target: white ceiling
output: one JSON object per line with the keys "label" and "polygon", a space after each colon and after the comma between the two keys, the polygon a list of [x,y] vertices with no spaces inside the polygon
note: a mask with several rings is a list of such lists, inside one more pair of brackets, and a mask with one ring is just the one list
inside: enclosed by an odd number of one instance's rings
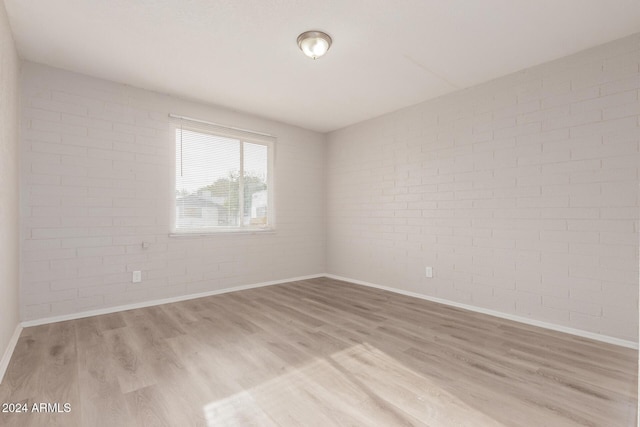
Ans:
{"label": "white ceiling", "polygon": [[[640,0],[211,0],[4,0],[20,55],[25,59],[128,84],[232,108],[318,131],[326,132],[560,57],[640,31]],[[326,56],[313,62],[297,49],[296,38],[302,31],[319,29],[329,33],[335,42]]]}

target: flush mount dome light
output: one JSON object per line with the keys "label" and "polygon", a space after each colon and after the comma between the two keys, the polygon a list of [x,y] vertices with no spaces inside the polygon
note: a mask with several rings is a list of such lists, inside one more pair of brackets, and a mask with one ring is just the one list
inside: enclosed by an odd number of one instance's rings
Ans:
{"label": "flush mount dome light", "polygon": [[297,44],[303,53],[314,60],[324,55],[330,47],[332,43],[331,37],[326,33],[319,31],[308,31],[299,35],[297,39]]}

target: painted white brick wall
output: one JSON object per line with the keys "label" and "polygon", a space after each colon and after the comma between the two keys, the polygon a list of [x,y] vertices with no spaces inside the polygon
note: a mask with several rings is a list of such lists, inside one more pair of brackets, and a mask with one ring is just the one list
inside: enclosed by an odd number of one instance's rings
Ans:
{"label": "painted white brick wall", "polygon": [[[632,341],[638,338],[638,245],[640,34],[629,37],[328,134],[327,162],[327,271],[336,275]],[[425,266],[434,266],[434,279],[425,279]]]}
{"label": "painted white brick wall", "polygon": [[[19,322],[18,296],[19,276],[18,246],[19,242],[18,225],[18,167],[19,141],[18,137],[19,91],[19,62],[4,5],[4,1],[0,0],[0,359],[3,356]],[[5,372],[0,365],[0,379]]]}
{"label": "painted white brick wall", "polygon": [[[293,277],[323,273],[325,256],[324,209],[324,135],[267,120],[32,63],[24,62],[22,69],[21,200],[22,236],[21,311],[23,320],[29,320]],[[170,129],[169,112],[274,134],[279,138],[276,144],[275,184],[277,230],[274,234],[198,237],[169,237],[173,191],[170,187],[174,168],[174,137]],[[142,270],[142,284],[131,284],[133,270]],[[147,249],[142,248],[142,242],[150,243]]]}

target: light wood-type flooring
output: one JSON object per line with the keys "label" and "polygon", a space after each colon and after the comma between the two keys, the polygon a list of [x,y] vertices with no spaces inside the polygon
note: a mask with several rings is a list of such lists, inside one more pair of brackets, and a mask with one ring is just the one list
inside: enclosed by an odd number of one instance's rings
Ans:
{"label": "light wood-type flooring", "polygon": [[637,391],[637,351],[537,328],[418,299],[325,278],[320,278],[28,328],[22,332],[0,391],[0,402],[27,403],[29,411],[34,403],[70,403],[70,413],[0,413],[0,426],[337,426],[594,426],[617,427],[636,425]]}

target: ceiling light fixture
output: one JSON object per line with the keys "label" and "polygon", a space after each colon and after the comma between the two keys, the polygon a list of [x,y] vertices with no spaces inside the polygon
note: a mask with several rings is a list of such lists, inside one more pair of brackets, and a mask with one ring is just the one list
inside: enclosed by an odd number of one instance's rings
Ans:
{"label": "ceiling light fixture", "polygon": [[332,43],[331,37],[326,33],[319,31],[308,31],[299,35],[297,39],[297,44],[303,53],[314,60],[324,55],[329,49]]}

